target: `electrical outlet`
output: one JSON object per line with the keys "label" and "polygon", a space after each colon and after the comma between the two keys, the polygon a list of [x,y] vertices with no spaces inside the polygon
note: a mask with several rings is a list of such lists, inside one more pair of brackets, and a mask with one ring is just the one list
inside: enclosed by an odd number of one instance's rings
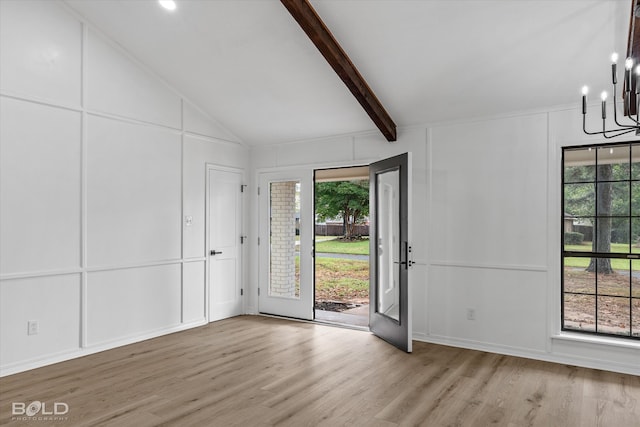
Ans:
{"label": "electrical outlet", "polygon": [[39,324],[37,320],[31,320],[29,321],[28,322],[28,332],[27,330],[28,335],[37,335],[39,332]]}
{"label": "electrical outlet", "polygon": [[476,316],[475,309],[469,308],[467,308],[467,320],[475,320],[476,318]]}

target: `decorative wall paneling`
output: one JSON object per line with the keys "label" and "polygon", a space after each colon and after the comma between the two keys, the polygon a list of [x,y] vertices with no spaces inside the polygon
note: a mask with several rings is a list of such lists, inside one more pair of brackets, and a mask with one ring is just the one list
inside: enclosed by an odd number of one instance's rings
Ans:
{"label": "decorative wall paneling", "polygon": [[[0,328],[0,374],[4,375],[200,325],[206,322],[206,262],[204,242],[205,164],[212,163],[244,169],[249,153],[233,136],[121,49],[80,20],[60,2],[40,1],[34,2],[0,2],[0,113],[1,203]],[[38,321],[38,335],[27,335],[27,322]],[[192,217],[188,227],[183,217]]]}
{"label": "decorative wall paneling", "polygon": [[[310,169],[360,164],[408,151],[413,151],[413,189],[414,259],[418,262],[411,271],[413,302],[413,337],[418,340],[640,375],[640,346],[636,343],[571,337],[559,334],[560,250],[560,146],[595,142],[582,133],[580,111],[574,106],[559,106],[545,109],[457,122],[431,123],[398,130],[398,142],[391,144],[378,135],[369,133],[255,149],[252,153],[252,167],[256,178],[261,171],[283,169],[294,162]],[[475,320],[466,319],[468,308],[475,312]],[[256,283],[257,271],[252,268],[250,283]],[[293,153],[294,160],[287,159],[286,153]],[[329,147],[326,153],[317,147]]]}

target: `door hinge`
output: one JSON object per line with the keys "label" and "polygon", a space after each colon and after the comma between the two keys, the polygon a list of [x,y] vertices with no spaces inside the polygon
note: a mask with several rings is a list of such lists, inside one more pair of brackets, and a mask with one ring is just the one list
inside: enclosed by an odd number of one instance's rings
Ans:
{"label": "door hinge", "polygon": [[240,186],[240,190],[242,194],[243,193],[246,186],[247,188],[247,185],[245,185],[241,184]]}
{"label": "door hinge", "polygon": [[260,245],[260,237],[258,237],[257,240],[257,244]]}
{"label": "door hinge", "polygon": [[261,195],[260,194],[261,190],[260,192],[260,187],[257,187],[257,195]]}
{"label": "door hinge", "polygon": [[260,295],[260,288],[257,289],[258,295],[259,297]]}
{"label": "door hinge", "polygon": [[240,294],[242,297],[243,295],[243,290],[241,287]]}
{"label": "door hinge", "polygon": [[247,238],[247,236],[240,236],[240,243],[243,244],[244,244],[244,243]]}

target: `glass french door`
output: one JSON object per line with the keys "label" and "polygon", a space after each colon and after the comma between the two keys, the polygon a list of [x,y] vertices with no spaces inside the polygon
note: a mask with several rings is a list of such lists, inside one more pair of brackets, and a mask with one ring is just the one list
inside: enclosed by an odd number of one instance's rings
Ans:
{"label": "glass french door", "polygon": [[411,249],[409,241],[410,231],[410,197],[411,157],[410,152],[370,164],[370,332],[407,352],[412,352],[411,328],[411,305],[409,281],[409,270],[411,266]]}
{"label": "glass french door", "polygon": [[312,171],[287,171],[283,172],[264,173],[260,175],[259,215],[260,219],[259,246],[260,255],[258,308],[261,313],[311,320],[313,319],[313,233],[314,219],[313,214]]}

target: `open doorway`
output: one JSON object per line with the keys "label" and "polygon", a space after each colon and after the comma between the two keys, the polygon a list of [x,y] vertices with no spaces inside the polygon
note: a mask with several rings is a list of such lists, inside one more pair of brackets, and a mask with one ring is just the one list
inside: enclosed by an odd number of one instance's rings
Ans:
{"label": "open doorway", "polygon": [[314,175],[314,215],[315,219],[314,240],[315,255],[314,260],[314,318],[319,321],[364,328],[368,328],[369,318],[369,166],[364,166],[315,170]]}

